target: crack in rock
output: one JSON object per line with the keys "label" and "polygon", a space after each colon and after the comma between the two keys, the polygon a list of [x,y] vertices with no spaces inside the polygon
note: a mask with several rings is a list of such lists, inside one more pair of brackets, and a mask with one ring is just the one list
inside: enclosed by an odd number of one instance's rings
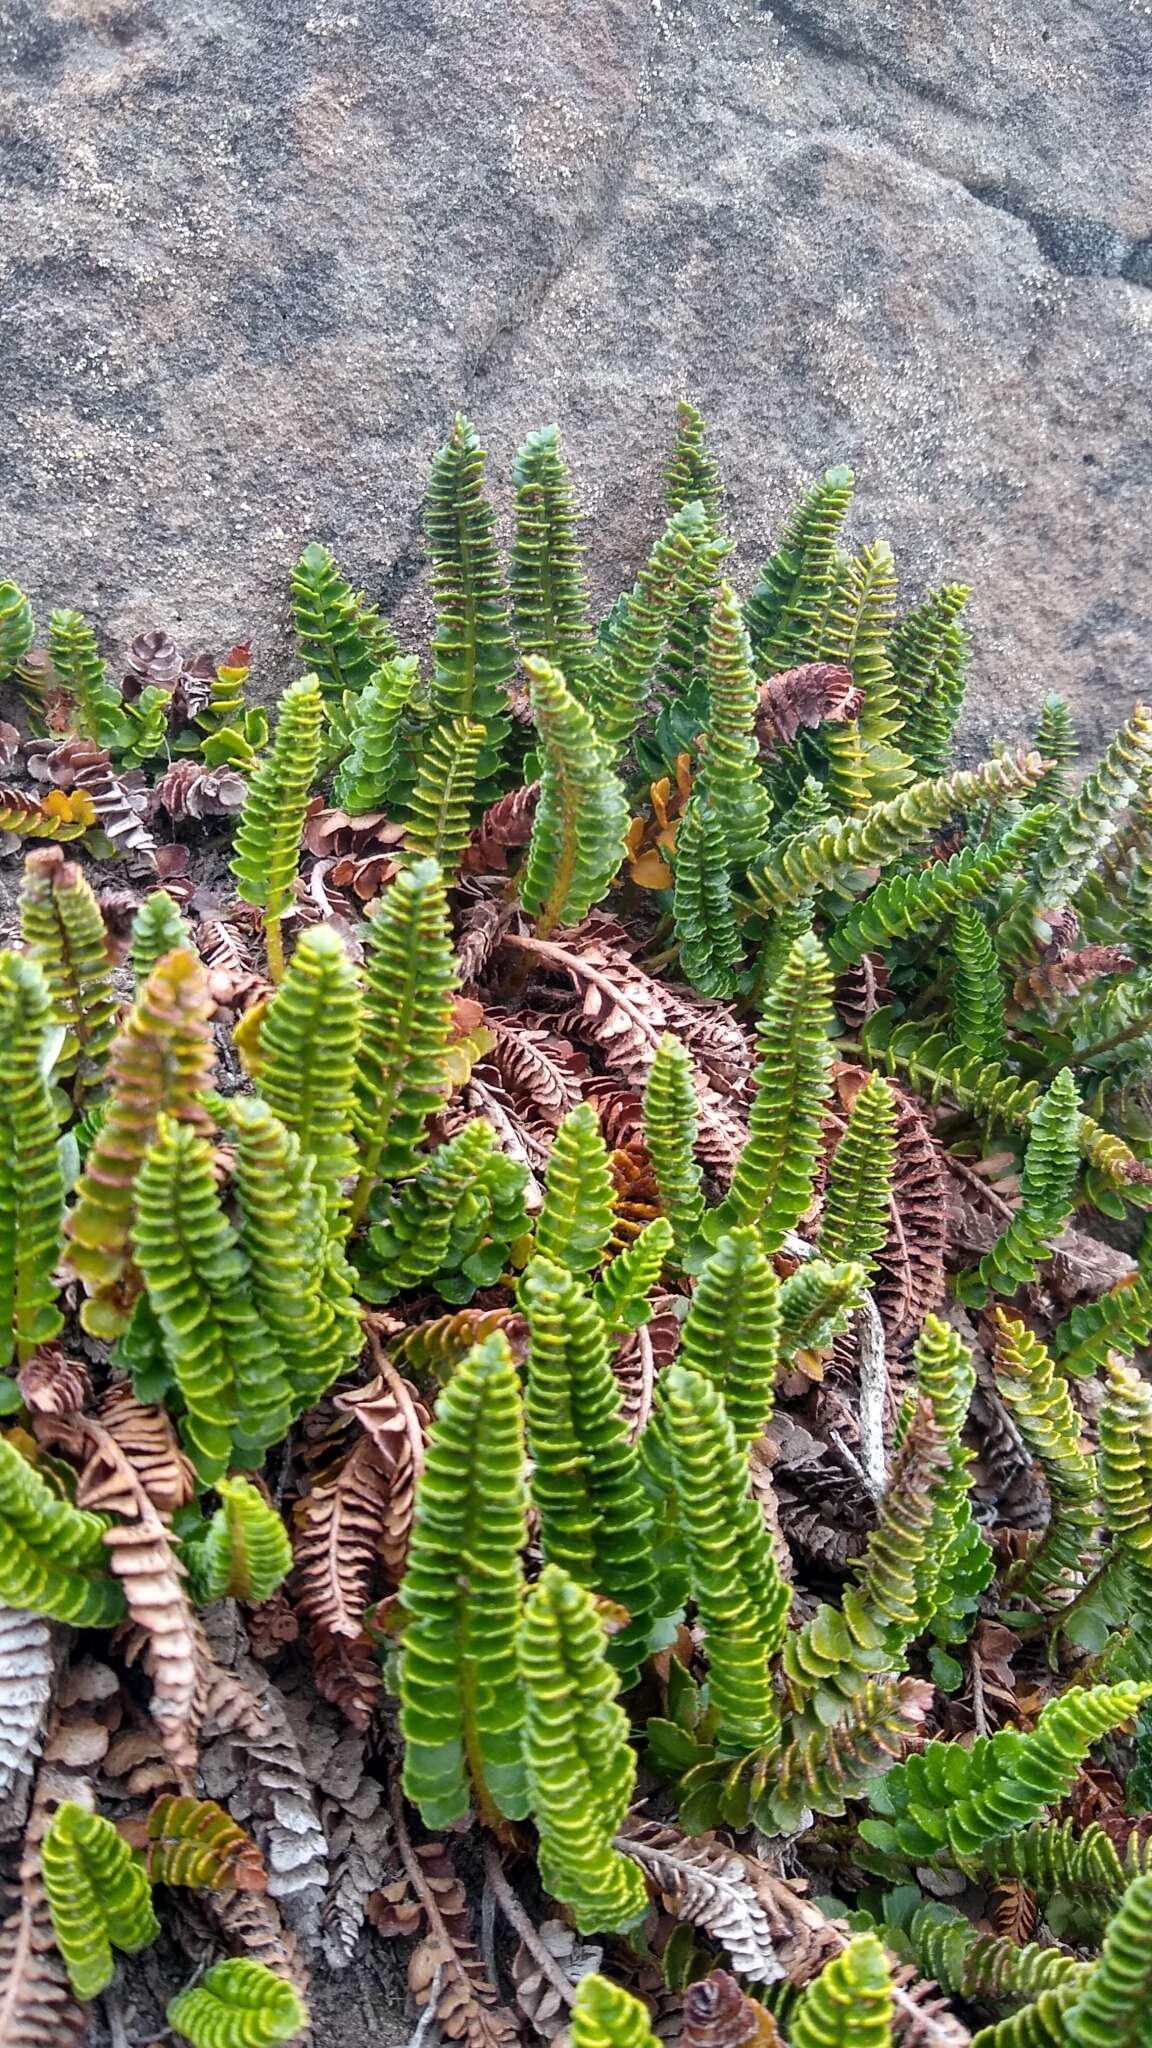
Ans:
{"label": "crack in rock", "polygon": [[1152,288],[1152,237],[1134,239],[1106,220],[1084,215],[1067,214],[1031,205],[1009,187],[997,181],[962,181],[963,187],[977,202],[1023,222],[1030,230],[1042,255],[1064,276],[1083,278],[1117,278],[1145,288]]}

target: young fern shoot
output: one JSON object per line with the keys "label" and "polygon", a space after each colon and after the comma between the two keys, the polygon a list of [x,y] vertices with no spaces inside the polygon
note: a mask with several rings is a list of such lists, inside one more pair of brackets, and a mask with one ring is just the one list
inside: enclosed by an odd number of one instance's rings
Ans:
{"label": "young fern shoot", "polygon": [[606,763],[597,726],[569,689],[559,670],[531,657],[524,664],[542,750],[540,791],[527,858],[519,878],[520,896],[526,910],[535,915],[537,936],[546,936],[559,924],[577,924],[604,894],[622,862],[629,814],[622,784]]}
{"label": "young fern shoot", "polygon": [[325,716],[319,679],[314,673],[291,685],[285,693],[275,740],[251,782],[237,829],[232,869],[241,899],[263,910],[270,978],[277,983],[283,979],[285,965],[281,924],[293,896],[299,849],[310,789],[319,765]]}

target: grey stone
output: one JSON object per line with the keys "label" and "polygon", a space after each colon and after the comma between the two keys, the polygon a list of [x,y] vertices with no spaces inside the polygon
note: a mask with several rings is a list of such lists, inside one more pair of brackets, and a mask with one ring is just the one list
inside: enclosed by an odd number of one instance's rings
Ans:
{"label": "grey stone", "polygon": [[194,647],[254,635],[262,687],[271,694],[292,674],[286,573],[304,541],[321,537],[416,641],[425,632],[420,503],[428,462],[457,405],[479,422],[503,499],[515,444],[531,426],[558,419],[582,484],[594,588],[603,601],[631,577],[658,523],[660,474],[676,396],[687,391],[704,407],[729,484],[740,577],[750,579],[795,491],[827,462],[849,460],[860,477],[853,532],[892,539],[910,597],[944,575],[972,582],[977,646],[971,741],[1023,728],[1045,688],[1067,691],[1094,746],[1144,685],[1152,598],[1148,543],[1152,8],[1140,0],[830,0],[294,0],[0,0],[5,220],[0,348],[3,565],[37,601],[85,608],[112,642],[159,622]]}

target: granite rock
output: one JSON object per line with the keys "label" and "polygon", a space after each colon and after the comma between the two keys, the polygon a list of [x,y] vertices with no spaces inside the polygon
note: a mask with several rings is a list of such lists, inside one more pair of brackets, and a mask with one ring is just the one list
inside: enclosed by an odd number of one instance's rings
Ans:
{"label": "granite rock", "polygon": [[604,599],[632,575],[659,519],[659,477],[676,395],[690,392],[710,417],[748,578],[799,485],[828,461],[851,461],[861,480],[853,530],[894,542],[909,596],[943,575],[972,582],[977,645],[970,741],[1019,730],[1045,688],[1065,689],[1094,745],[1144,684],[1152,595],[1148,540],[1152,307],[1152,6],[1138,0],[831,0],[253,0],[0,0],[5,229],[0,265],[2,564],[37,601],[81,606],[112,640],[158,622],[197,647],[252,634],[269,694],[291,674],[286,572],[304,540],[318,536],[415,637],[424,630],[420,499],[429,459],[457,405],[479,422],[501,491],[522,432],[557,418],[582,482],[596,592]]}

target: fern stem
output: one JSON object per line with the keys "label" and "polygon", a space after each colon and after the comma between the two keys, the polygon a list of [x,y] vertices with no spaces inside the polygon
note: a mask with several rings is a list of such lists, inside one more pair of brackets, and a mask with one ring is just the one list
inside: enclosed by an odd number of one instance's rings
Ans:
{"label": "fern stem", "polygon": [[265,940],[267,962],[270,980],[277,986],[282,982],[286,968],[283,940],[281,915],[277,913],[266,920],[265,929]]}

